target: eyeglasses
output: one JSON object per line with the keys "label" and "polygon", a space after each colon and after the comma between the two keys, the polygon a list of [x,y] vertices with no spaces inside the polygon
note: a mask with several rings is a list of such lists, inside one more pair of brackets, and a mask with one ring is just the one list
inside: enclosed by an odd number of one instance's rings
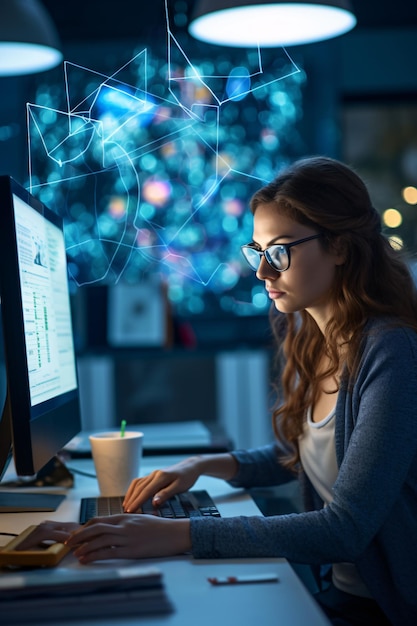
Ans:
{"label": "eyeglasses", "polygon": [[288,244],[275,244],[263,250],[259,250],[256,246],[256,244],[248,244],[241,246],[242,253],[250,266],[254,271],[258,271],[263,255],[267,262],[275,271],[280,272],[286,271],[290,266],[291,260],[290,249],[295,246],[308,241],[322,237],[322,232],[314,235],[304,238]]}

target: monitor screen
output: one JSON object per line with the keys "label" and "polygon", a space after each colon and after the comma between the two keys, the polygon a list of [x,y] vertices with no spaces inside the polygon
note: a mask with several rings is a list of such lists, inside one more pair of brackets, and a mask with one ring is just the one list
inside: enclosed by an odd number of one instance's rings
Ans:
{"label": "monitor screen", "polygon": [[0,289],[5,368],[7,388],[0,426],[0,473],[4,471],[12,450],[17,475],[32,476],[54,457],[57,453],[81,429],[76,362],[72,330],[71,308],[68,286],[66,252],[61,218],[46,207],[8,176],[0,176]]}

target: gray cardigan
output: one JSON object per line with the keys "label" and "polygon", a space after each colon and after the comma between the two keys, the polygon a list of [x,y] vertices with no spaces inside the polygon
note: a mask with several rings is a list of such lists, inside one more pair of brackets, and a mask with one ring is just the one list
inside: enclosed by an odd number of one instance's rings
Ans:
{"label": "gray cardigan", "polygon": [[[353,389],[345,380],[340,389],[336,409],[336,450],[339,472],[334,488],[334,500],[325,508],[301,470],[300,477],[304,486],[305,512],[271,517],[245,517],[191,520],[192,553],[197,558],[258,557],[284,557],[294,562],[314,564],[341,562],[355,563],[367,587],[394,625],[402,626],[417,625],[417,334],[407,329],[394,326],[387,321],[379,320],[368,323],[362,344],[358,374]],[[294,478],[277,461],[278,444],[272,444],[258,449],[233,452],[239,463],[239,472],[232,482],[237,488],[280,484]]]}

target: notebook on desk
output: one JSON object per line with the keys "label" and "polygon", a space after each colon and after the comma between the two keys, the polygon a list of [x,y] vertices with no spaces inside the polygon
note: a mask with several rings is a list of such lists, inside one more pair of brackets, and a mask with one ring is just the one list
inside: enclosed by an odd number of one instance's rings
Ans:
{"label": "notebook on desk", "polygon": [[10,624],[48,622],[57,624],[69,619],[107,618],[111,616],[163,614],[172,612],[173,606],[166,593],[161,572],[158,568],[141,566],[118,568],[90,568],[73,570],[59,567],[51,572],[22,572],[0,576],[0,612],[4,623]]}
{"label": "notebook on desk", "polygon": [[[144,454],[167,453],[175,452],[182,453],[192,452],[205,449],[210,450],[212,446],[212,436],[208,428],[201,421],[188,421],[186,422],[166,422],[156,423],[127,425],[127,429],[133,431],[140,431],[144,433],[143,444],[144,450]],[[89,435],[94,433],[91,431],[82,431],[65,446],[65,450],[75,457],[86,457],[91,456],[91,449],[89,439]],[[117,432],[117,428],[102,429],[111,432]]]}

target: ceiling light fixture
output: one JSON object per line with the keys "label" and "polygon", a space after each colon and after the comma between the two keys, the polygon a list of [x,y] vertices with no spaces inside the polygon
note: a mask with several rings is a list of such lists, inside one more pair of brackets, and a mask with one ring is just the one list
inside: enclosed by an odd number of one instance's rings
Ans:
{"label": "ceiling light fixture", "polygon": [[45,71],[59,64],[63,57],[60,48],[59,39],[54,26],[48,14],[38,0],[1,0],[0,7],[0,76],[12,76]]}
{"label": "ceiling light fixture", "polygon": [[190,34],[197,39],[214,44],[238,47],[274,47],[306,44],[324,40],[344,34],[356,26],[356,19],[349,0],[266,0],[262,1],[250,0],[198,0],[189,27]]}

